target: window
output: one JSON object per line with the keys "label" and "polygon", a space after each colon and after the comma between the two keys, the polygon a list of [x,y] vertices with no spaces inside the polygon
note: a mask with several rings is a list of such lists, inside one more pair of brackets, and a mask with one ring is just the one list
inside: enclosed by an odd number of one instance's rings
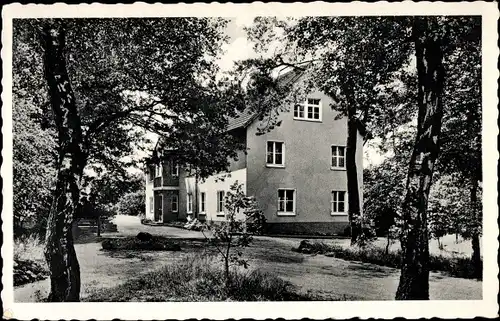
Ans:
{"label": "window", "polygon": [[200,195],[200,211],[201,213],[205,213],[206,194],[205,192],[201,192]]}
{"label": "window", "polygon": [[340,168],[344,169],[345,167],[345,147],[337,146],[333,146],[331,147],[332,151],[332,160],[331,167],[334,168]]}
{"label": "window", "polygon": [[187,193],[187,213],[192,213],[193,209],[193,196],[190,192],[188,195]]}
{"label": "window", "polygon": [[296,206],[295,201],[295,190],[293,189],[278,189],[278,215],[295,215],[295,210]]}
{"label": "window", "polygon": [[176,195],[172,195],[171,200],[171,208],[172,212],[178,212],[178,196]]}
{"label": "window", "polygon": [[267,160],[266,162],[268,166],[284,167],[284,161],[285,155],[284,144],[283,142],[269,141],[267,143]]}
{"label": "window", "polygon": [[347,205],[346,192],[344,191],[332,191],[331,204],[331,214],[345,214],[347,211]]}
{"label": "window", "polygon": [[171,174],[171,176],[179,176],[179,165],[175,162],[171,162],[170,170]]}
{"label": "window", "polygon": [[155,198],[151,197],[149,199],[149,205],[150,213],[153,213],[154,211],[154,199]]}
{"label": "window", "polygon": [[224,195],[225,195],[224,191],[218,191],[217,194],[217,213],[223,215],[224,209]]}
{"label": "window", "polygon": [[297,118],[304,119],[305,117],[305,112],[304,114],[305,106],[306,105],[299,104],[301,105],[296,105],[294,108],[294,117]]}
{"label": "window", "polygon": [[160,164],[156,164],[155,167],[155,177],[161,177],[162,175],[162,165]]}
{"label": "window", "polygon": [[304,104],[299,104],[294,107],[294,119],[321,121],[321,100],[319,99],[308,98]]}

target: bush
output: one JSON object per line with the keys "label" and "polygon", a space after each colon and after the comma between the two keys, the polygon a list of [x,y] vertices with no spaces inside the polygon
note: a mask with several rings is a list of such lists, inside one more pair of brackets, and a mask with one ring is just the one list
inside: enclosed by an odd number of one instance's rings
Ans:
{"label": "bush", "polygon": [[150,233],[144,232],[139,232],[136,236],[136,238],[140,241],[144,242],[148,242],[152,241],[153,237]]}
{"label": "bush", "polygon": [[188,230],[200,231],[205,229],[205,224],[200,222],[197,218],[194,219],[184,224],[183,227],[184,228]]}
{"label": "bush", "polygon": [[151,236],[151,238],[140,238],[136,237],[120,238],[112,238],[104,239],[101,244],[103,249],[111,251],[124,250],[139,250],[162,251],[180,251],[181,249],[180,244],[169,239],[157,236]]}
{"label": "bush", "polygon": [[14,267],[13,271],[14,283],[15,286],[22,285],[44,279],[49,275],[43,252],[43,244],[38,236],[31,235],[22,238],[16,239],[14,243]]}
{"label": "bush", "polygon": [[186,220],[175,220],[177,221],[173,221],[165,223],[164,224],[164,225],[172,227],[180,228],[184,228],[187,222]]}
{"label": "bush", "polygon": [[261,301],[308,300],[312,298],[296,294],[296,289],[292,284],[273,275],[256,271],[248,272],[243,272],[239,270],[232,270],[231,286],[227,288],[223,269],[217,266],[216,257],[190,256],[173,265],[166,266],[157,271],[148,273],[114,288],[101,290],[90,294],[87,300],[92,302],[143,301],[153,302],[168,301]]}
{"label": "bush", "polygon": [[21,260],[15,259],[13,267],[13,274],[14,286],[17,286],[25,284],[30,283],[47,278],[49,274],[46,268],[41,264],[31,260]]}
{"label": "bush", "polygon": [[[303,240],[299,245],[298,249],[295,250],[298,252],[309,254],[324,253],[329,251],[330,246],[321,242],[311,242],[307,240]],[[294,250],[296,249],[291,249]]]}
{"label": "bush", "polygon": [[149,225],[154,224],[156,223],[152,220],[147,218],[141,218],[141,224],[145,225]]}
{"label": "bush", "polygon": [[145,215],[145,191],[141,189],[140,190],[127,193],[120,197],[118,203],[114,206],[114,210],[118,213],[122,215],[137,216]]}
{"label": "bush", "polygon": [[[236,181],[230,186],[230,190],[226,193],[224,201],[225,215],[225,220],[217,223],[211,222],[206,227],[213,235],[210,237],[203,233],[205,237],[210,243],[216,247],[221,256],[221,261],[223,262],[226,282],[226,287],[230,288],[232,274],[230,272],[230,266],[240,266],[248,269],[248,261],[242,257],[243,253],[242,248],[248,247],[253,240],[252,234],[247,230],[247,223],[262,224],[265,222],[265,217],[254,196],[247,196],[242,184]],[[258,226],[254,225],[252,230],[259,230]],[[244,214],[239,219],[238,214]]]}
{"label": "bush", "polygon": [[[336,245],[330,245],[320,242],[312,242],[305,240],[300,243],[298,248],[293,250],[299,252],[309,254],[323,254],[327,256],[342,259],[375,264],[388,267],[401,268],[401,250],[386,253],[385,249],[372,246],[362,247],[343,247]],[[481,274],[476,272],[471,259],[463,257],[447,257],[439,255],[430,255],[429,262],[429,269],[432,271],[441,271],[447,273],[451,276],[472,279]]]}

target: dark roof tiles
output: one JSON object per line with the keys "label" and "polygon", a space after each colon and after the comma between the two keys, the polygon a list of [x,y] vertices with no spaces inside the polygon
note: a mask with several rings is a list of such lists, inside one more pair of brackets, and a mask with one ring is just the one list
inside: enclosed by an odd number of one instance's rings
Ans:
{"label": "dark roof tiles", "polygon": [[228,124],[227,129],[229,131],[238,128],[243,127],[243,128],[249,125],[254,119],[256,115],[256,112],[251,111],[247,108],[237,116],[228,120]]}
{"label": "dark roof tiles", "polygon": [[[248,107],[243,112],[239,113],[239,115],[228,120],[228,125],[227,130],[229,131],[234,129],[248,126],[255,118],[257,115],[255,111],[251,111]],[[294,69],[296,70],[291,70],[284,73],[278,76],[278,81],[283,85],[287,85],[296,81],[301,77],[303,73],[303,69]]]}

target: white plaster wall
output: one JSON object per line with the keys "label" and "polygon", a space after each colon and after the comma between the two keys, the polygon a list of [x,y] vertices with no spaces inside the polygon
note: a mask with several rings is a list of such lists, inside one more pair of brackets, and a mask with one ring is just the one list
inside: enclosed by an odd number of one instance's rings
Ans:
{"label": "white plaster wall", "polygon": [[[223,190],[227,193],[230,189],[230,186],[236,181],[241,184],[243,184],[243,190],[246,194],[246,187],[247,173],[246,168],[237,170],[230,173],[230,177],[226,177],[224,181],[216,180],[224,176],[224,174],[216,175],[210,177],[203,182],[198,183],[198,193],[205,192],[206,194],[206,201],[205,205],[206,209],[206,221],[219,221],[224,220],[224,217],[217,217],[217,191]],[[243,214],[237,215],[237,219],[243,219]],[[198,197],[198,202],[200,202],[200,197]]]}
{"label": "white plaster wall", "polygon": [[[150,197],[154,197],[153,188],[153,181],[146,181],[146,185],[145,194],[146,195],[145,200],[145,211],[146,209],[145,215],[147,219],[154,220],[154,210],[152,213],[150,206]],[[154,200],[153,202],[153,207],[154,205]]]}

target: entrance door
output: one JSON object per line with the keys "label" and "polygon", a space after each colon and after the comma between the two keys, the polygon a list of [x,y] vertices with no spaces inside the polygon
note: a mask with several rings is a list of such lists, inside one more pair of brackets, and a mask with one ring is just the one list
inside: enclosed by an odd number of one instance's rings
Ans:
{"label": "entrance door", "polygon": [[163,195],[159,194],[158,194],[156,195],[155,196],[155,205],[154,218],[155,222],[162,222],[163,220]]}

